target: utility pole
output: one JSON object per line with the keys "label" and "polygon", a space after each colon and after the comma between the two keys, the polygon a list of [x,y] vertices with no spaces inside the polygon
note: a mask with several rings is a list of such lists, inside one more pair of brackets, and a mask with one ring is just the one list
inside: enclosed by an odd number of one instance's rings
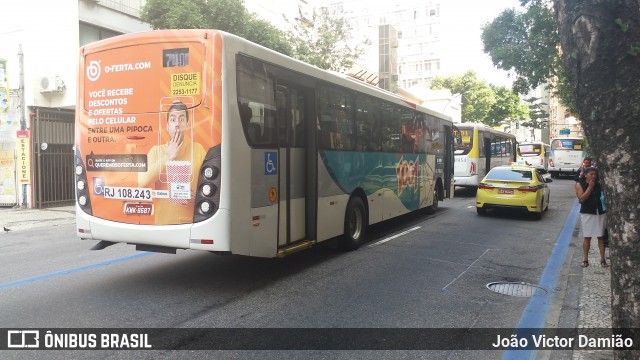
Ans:
{"label": "utility pole", "polygon": [[[22,44],[19,44],[18,58],[19,60],[19,88],[18,95],[20,106],[20,130],[27,130],[26,117],[25,97],[24,74],[24,56],[22,48]],[[22,190],[22,206],[25,207],[27,206],[27,184],[21,184]]]}

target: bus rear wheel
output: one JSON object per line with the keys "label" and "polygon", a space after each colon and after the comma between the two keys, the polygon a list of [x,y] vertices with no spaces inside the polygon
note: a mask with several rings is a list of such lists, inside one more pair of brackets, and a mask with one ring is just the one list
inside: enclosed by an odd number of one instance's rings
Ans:
{"label": "bus rear wheel", "polygon": [[347,250],[354,250],[360,247],[360,246],[364,241],[367,225],[365,207],[361,197],[355,196],[350,199],[346,210],[344,224],[344,233],[339,241],[340,248]]}
{"label": "bus rear wheel", "polygon": [[435,213],[438,208],[439,204],[439,200],[440,184],[438,183],[434,188],[433,201],[432,205],[426,208],[426,212],[427,214],[431,214]]}

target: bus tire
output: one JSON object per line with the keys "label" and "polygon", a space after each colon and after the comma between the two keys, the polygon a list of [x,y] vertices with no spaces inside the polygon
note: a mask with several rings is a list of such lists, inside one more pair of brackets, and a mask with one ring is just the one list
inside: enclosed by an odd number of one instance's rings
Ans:
{"label": "bus tire", "polygon": [[352,196],[348,203],[345,215],[344,226],[344,232],[339,241],[339,248],[346,250],[354,250],[360,247],[360,246],[364,241],[367,226],[366,211],[365,206],[362,200],[359,196]]}
{"label": "bus tire", "polygon": [[427,214],[434,214],[438,208],[439,204],[440,196],[439,198],[440,188],[440,183],[438,183],[434,188],[434,192],[433,197],[434,195],[434,200],[431,206],[426,207],[425,210]]}

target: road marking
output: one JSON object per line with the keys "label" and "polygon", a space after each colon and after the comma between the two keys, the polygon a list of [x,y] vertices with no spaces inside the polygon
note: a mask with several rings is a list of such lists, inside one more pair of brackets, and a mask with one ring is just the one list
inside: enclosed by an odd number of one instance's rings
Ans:
{"label": "road marking", "polygon": [[457,276],[449,283],[444,287],[443,287],[442,291],[446,290],[446,288],[452,284],[458,279],[466,273],[470,268],[474,266],[474,264],[478,261],[488,252],[492,250],[493,249],[488,249],[484,251],[482,255],[481,255],[474,261],[461,273]]}
{"label": "road marking", "polygon": [[372,244],[368,245],[368,247],[374,247],[387,242],[404,235],[417,230],[421,228],[420,226],[416,226],[416,227],[410,229],[392,236]]}
{"label": "road marking", "polygon": [[[516,330],[516,336],[521,337],[517,334],[531,334],[533,329],[539,329],[542,333],[549,309],[549,307],[552,302],[558,277],[562,269],[564,263],[577,221],[580,207],[578,200],[576,199],[564,225],[558,236],[554,247],[539,281],[538,286],[547,291],[537,291],[529,301],[522,314]],[[537,351],[531,343],[527,349],[507,349],[503,354],[502,360],[523,359],[534,359]]]}
{"label": "road marking", "polygon": [[98,263],[88,265],[59,271],[18,280],[5,283],[0,283],[0,289],[15,287],[35,282],[54,278],[88,270],[133,260],[155,254],[150,252],[145,252],[136,254]]}

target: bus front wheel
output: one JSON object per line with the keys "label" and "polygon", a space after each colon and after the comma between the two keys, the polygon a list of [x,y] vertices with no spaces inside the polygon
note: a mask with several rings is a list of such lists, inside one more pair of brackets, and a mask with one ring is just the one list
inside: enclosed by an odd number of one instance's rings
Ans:
{"label": "bus front wheel", "polygon": [[339,242],[340,248],[347,250],[356,250],[364,241],[367,226],[365,206],[361,198],[357,196],[353,196],[349,201],[345,215],[344,228],[344,233]]}

